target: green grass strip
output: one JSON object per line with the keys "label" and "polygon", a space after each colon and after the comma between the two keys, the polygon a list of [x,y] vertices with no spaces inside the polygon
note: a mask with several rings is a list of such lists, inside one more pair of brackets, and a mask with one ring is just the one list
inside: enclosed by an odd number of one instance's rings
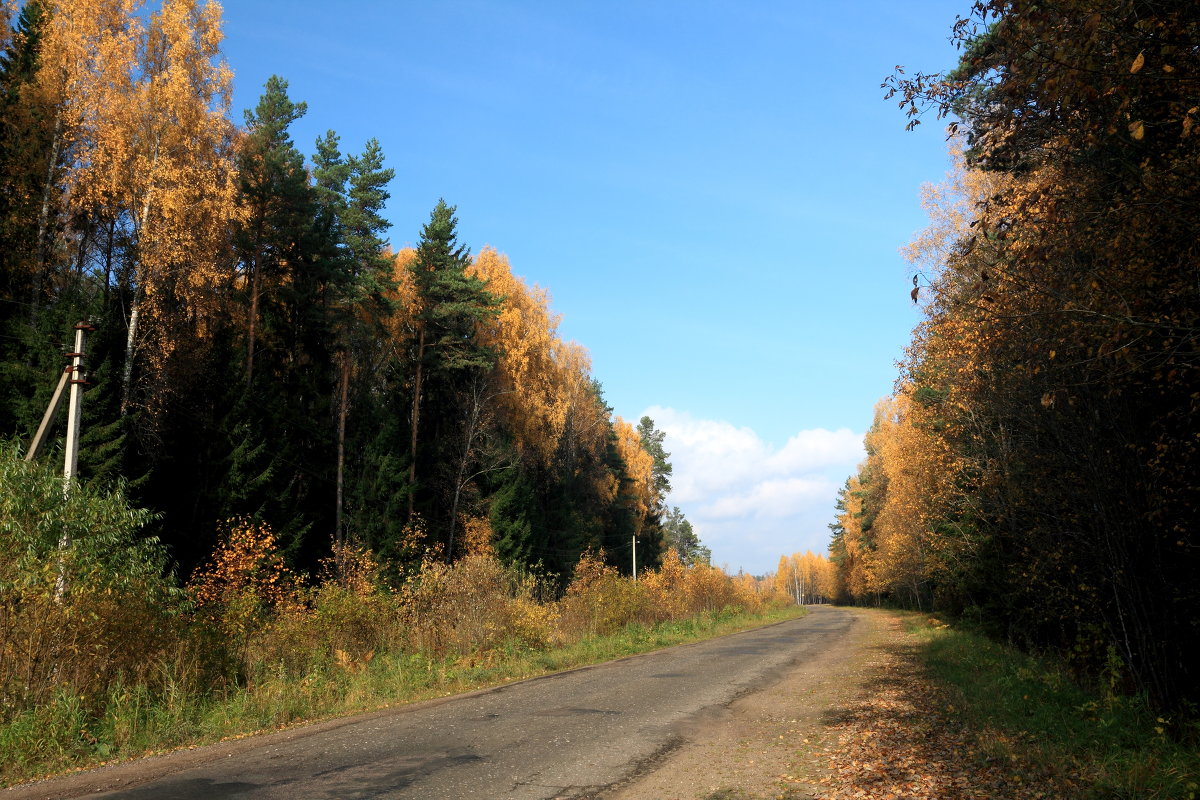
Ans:
{"label": "green grass strip", "polygon": [[931,678],[948,688],[956,709],[979,735],[982,742],[1003,741],[1023,759],[1076,772],[1092,787],[1088,797],[1148,800],[1195,800],[1200,793],[1200,733],[1195,724],[1155,715],[1142,698],[1112,695],[1080,687],[1063,669],[1049,660],[1035,658],[971,632],[929,623],[927,615],[909,615],[909,630]]}

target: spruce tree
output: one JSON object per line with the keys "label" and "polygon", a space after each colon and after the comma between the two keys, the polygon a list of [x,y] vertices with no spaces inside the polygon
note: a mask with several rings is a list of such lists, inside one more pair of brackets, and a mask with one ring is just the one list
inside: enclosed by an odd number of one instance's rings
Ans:
{"label": "spruce tree", "polygon": [[[62,366],[61,350],[56,346],[70,336],[55,319],[47,319],[43,313],[46,303],[56,297],[45,290],[55,282],[48,273],[49,245],[57,226],[58,183],[47,178],[57,177],[61,156],[54,145],[55,110],[39,99],[33,90],[37,75],[40,45],[51,14],[43,0],[32,0],[22,6],[6,46],[0,52],[0,433],[28,436],[36,426]],[[66,315],[82,313],[75,308]]]}
{"label": "spruce tree", "polygon": [[559,566],[549,538],[546,524],[533,482],[520,470],[513,470],[508,478],[491,497],[489,514],[497,554],[505,563],[523,568],[548,567],[552,569]]}
{"label": "spruce tree", "polygon": [[409,518],[420,512],[440,539],[443,530],[449,546],[449,521],[442,521],[452,504],[453,486],[461,459],[470,457],[469,452],[452,453],[450,432],[460,427],[465,413],[464,398],[472,395],[466,388],[494,365],[495,354],[475,339],[477,323],[498,311],[498,299],[489,293],[481,280],[468,274],[470,251],[457,241],[455,209],[440,199],[423,229],[411,269],[420,304],[414,362],[414,388],[410,412]]}
{"label": "spruce tree", "polygon": [[333,307],[335,336],[337,343],[338,390],[336,397],[337,440],[334,539],[340,542],[346,534],[345,506],[346,446],[353,378],[358,385],[378,366],[376,357],[383,332],[383,321],[389,309],[387,295],[392,283],[384,236],[390,224],[380,214],[389,196],[386,186],[394,177],[394,170],[383,166],[384,156],[376,139],[370,139],[362,155],[348,159],[348,191],[342,207],[340,226],[343,254],[348,270],[348,280],[342,284],[342,293]]}
{"label": "spruce tree", "polygon": [[53,110],[38,102],[31,90],[37,74],[39,47],[50,13],[43,0],[32,0],[22,7],[8,45],[0,54],[0,302],[0,320],[19,315],[18,303],[39,303],[42,299],[31,292],[41,267],[38,240],[40,211],[47,174],[53,168],[51,140]]}

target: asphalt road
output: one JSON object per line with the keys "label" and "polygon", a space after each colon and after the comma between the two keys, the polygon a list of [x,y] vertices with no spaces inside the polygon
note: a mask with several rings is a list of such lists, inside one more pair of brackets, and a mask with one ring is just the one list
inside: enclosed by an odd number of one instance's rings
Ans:
{"label": "asphalt road", "polygon": [[759,629],[455,697],[117,766],[4,792],[0,799],[98,797],[126,800],[212,800],[216,798],[346,800],[357,798],[533,799],[592,797],[646,770],[700,726],[717,724],[723,709],[738,696],[772,684],[782,673],[845,636],[855,619],[848,611],[820,606],[809,616]]}

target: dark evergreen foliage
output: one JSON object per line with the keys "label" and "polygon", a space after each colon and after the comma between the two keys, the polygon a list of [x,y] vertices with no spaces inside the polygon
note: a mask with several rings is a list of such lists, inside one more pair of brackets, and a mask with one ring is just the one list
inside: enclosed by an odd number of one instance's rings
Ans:
{"label": "dark evergreen foliage", "polygon": [[473,410],[471,406],[478,394],[468,388],[494,365],[495,354],[476,340],[475,333],[478,323],[496,313],[499,300],[486,290],[482,281],[466,272],[471,260],[469,250],[457,241],[455,209],[440,199],[423,229],[410,267],[421,308],[417,315],[418,335],[412,364],[416,374],[411,418],[416,424],[410,456],[412,509],[428,522],[433,539],[450,548],[451,514],[456,487],[456,476],[463,472],[463,463],[476,457],[460,434]]}

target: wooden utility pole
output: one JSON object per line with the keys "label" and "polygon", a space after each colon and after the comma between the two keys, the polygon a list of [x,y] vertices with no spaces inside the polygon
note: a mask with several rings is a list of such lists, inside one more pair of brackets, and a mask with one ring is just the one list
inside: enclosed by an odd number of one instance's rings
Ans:
{"label": "wooden utility pole", "polygon": [[415,370],[415,376],[410,424],[410,460],[408,478],[407,522],[411,524],[413,520],[416,485],[416,465],[418,442],[418,429],[423,376],[422,372],[425,348],[425,327],[422,323],[419,328],[418,339],[418,346]]}
{"label": "wooden utility pole", "polygon": [[64,369],[37,431],[25,455],[25,461],[32,461],[36,459],[45,445],[51,425],[61,405],[64,391],[72,374],[73,366],[67,365]]}
{"label": "wooden utility pole", "polygon": [[86,333],[94,331],[96,327],[81,321],[74,326],[75,332],[74,350],[64,355],[72,361],[66,366],[25,456],[26,461],[34,461],[45,446],[54,419],[62,403],[65,387],[70,386],[69,395],[68,423],[64,465],[64,479],[68,485],[77,472],[78,456],[82,411],[82,387],[88,384],[84,376],[85,340]]}
{"label": "wooden utility pole", "polygon": [[95,330],[94,326],[82,321],[74,325],[75,333],[74,351],[67,354],[72,360],[70,381],[70,392],[64,466],[64,477],[65,487],[69,491],[71,481],[77,473],[78,455],[82,416],[82,387],[87,384],[83,369],[85,340],[85,334]]}
{"label": "wooden utility pole", "polygon": [[[94,331],[95,327],[86,322],[80,321],[74,327],[75,332],[74,351],[65,354],[72,362],[66,367],[26,458],[30,461],[43,446],[50,424],[61,402],[62,389],[65,383],[70,386],[69,394],[68,419],[64,459],[64,475],[63,488],[64,496],[69,496],[77,472],[82,416],[82,389],[87,383],[84,372],[85,342],[86,333]],[[67,579],[64,561],[60,555],[55,586],[55,603],[62,603],[67,587]],[[59,541],[60,554],[71,545],[65,529]]]}

